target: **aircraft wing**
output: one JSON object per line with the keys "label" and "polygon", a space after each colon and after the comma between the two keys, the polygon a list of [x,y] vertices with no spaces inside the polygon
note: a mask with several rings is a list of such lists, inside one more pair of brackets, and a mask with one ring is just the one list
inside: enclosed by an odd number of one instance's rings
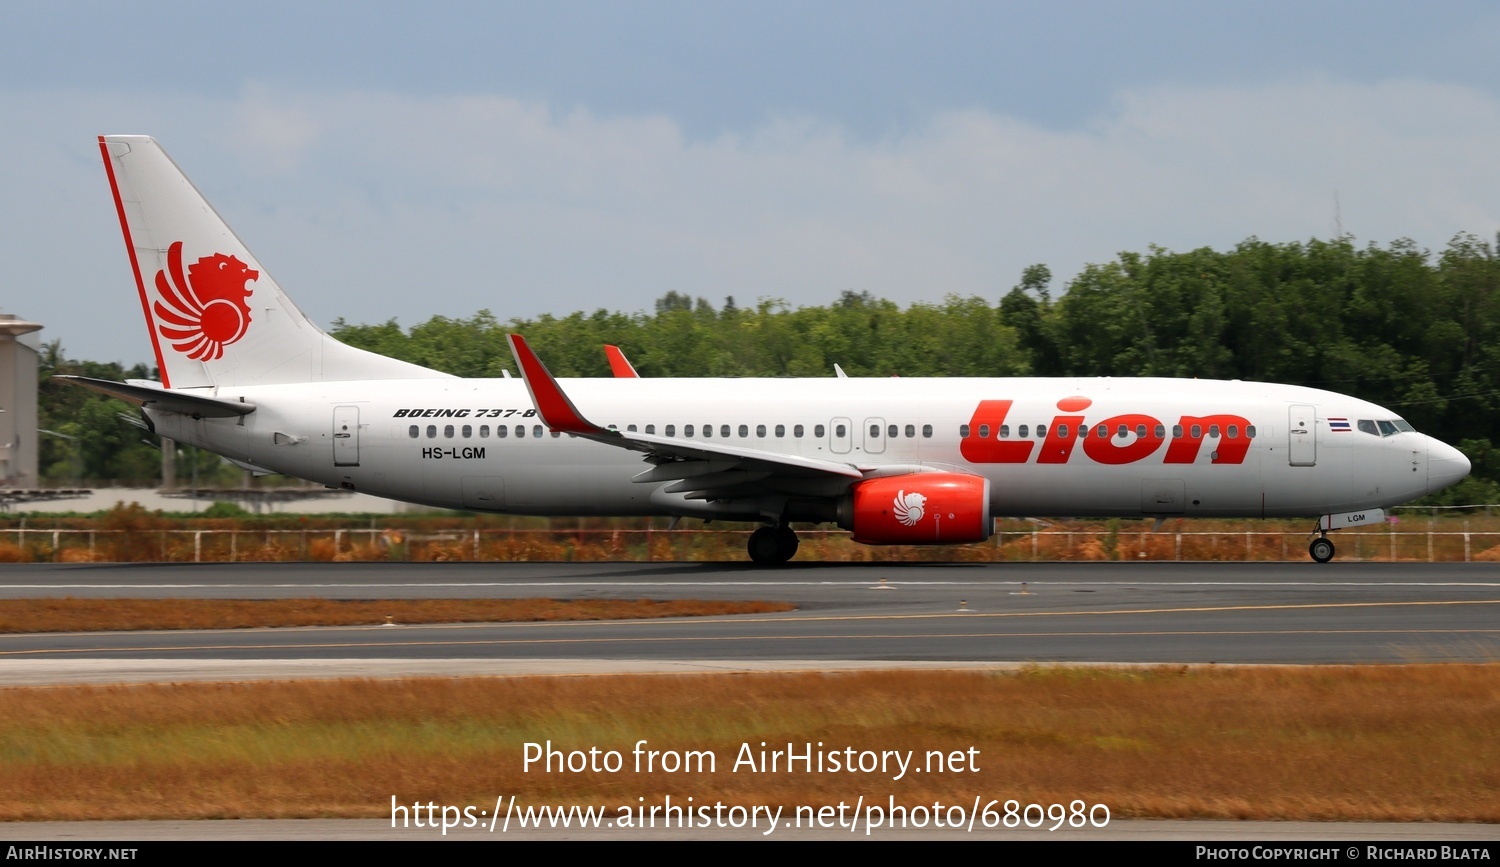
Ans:
{"label": "aircraft wing", "polygon": [[57,375],[52,378],[94,390],[144,407],[188,415],[195,418],[244,416],[256,410],[255,404],[195,394],[186,391],[164,389],[159,387],[136,385],[73,375]]}
{"label": "aircraft wing", "polygon": [[609,445],[639,452],[656,466],[635,477],[636,482],[680,481],[666,489],[668,493],[740,486],[772,477],[804,479],[864,478],[865,472],[857,465],[734,446],[658,436],[600,427],[584,418],[521,335],[512,334],[507,337],[540,417],[550,429]]}

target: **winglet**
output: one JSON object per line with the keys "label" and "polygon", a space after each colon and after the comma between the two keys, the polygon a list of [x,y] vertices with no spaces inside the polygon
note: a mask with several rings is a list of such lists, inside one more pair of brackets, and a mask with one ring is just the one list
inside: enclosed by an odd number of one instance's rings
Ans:
{"label": "winglet", "polygon": [[613,433],[586,420],[577,410],[542,362],[520,334],[509,334],[507,338],[534,403],[543,421],[551,430],[582,435],[609,435]]}
{"label": "winglet", "polygon": [[610,365],[612,373],[615,378],[639,378],[639,375],[618,346],[606,344],[604,350]]}

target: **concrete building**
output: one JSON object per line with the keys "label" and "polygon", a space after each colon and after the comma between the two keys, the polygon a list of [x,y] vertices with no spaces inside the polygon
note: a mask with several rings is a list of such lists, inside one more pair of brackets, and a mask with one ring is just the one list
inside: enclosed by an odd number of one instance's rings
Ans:
{"label": "concrete building", "polygon": [[0,314],[0,487],[36,488],[38,481],[38,394],[37,381],[40,340],[36,333],[43,328],[42,324],[23,320],[12,314]]}

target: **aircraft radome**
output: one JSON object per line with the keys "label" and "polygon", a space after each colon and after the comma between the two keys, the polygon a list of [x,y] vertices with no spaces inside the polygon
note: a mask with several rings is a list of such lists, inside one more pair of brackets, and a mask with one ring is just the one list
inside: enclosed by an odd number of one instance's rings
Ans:
{"label": "aircraft radome", "polygon": [[117,383],[73,377],[74,382],[134,402],[157,434],[213,451],[253,471],[282,473],[349,490],[445,508],[532,515],[681,516],[762,524],[749,538],[749,556],[758,563],[781,563],[796,553],[794,522],[834,522],[868,544],[951,544],[983,541],[999,516],[1306,517],[1317,520],[1309,553],[1320,562],[1332,558],[1331,529],[1383,521],[1385,509],[1456,483],[1471,469],[1461,452],[1413,429],[1394,412],[1353,397],[1305,387],[1238,381],[1106,378],[945,378],[671,379],[634,376],[623,356],[611,352],[616,378],[556,380],[519,334],[510,336],[520,378],[462,379],[341,344],[312,325],[150,136],[103,136],[98,139],[162,381]]}

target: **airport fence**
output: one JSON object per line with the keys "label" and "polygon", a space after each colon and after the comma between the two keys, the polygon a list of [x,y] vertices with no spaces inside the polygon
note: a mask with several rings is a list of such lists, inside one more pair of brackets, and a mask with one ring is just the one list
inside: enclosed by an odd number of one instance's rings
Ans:
{"label": "airport fence", "polygon": [[[748,530],[624,528],[531,529],[481,528],[428,531],[421,528],[248,528],[143,530],[0,528],[0,561],[58,562],[451,561],[743,561]],[[858,561],[1305,561],[1311,536],[1307,529],[1170,529],[1159,532],[1134,524],[1129,526],[1047,527],[1003,527],[985,543],[957,546],[866,546],[853,543],[848,533],[827,529],[799,529],[799,560]],[[1344,530],[1332,535],[1341,561],[1500,561],[1500,528],[1486,522],[1482,529],[1446,526],[1399,530],[1394,524]]]}

